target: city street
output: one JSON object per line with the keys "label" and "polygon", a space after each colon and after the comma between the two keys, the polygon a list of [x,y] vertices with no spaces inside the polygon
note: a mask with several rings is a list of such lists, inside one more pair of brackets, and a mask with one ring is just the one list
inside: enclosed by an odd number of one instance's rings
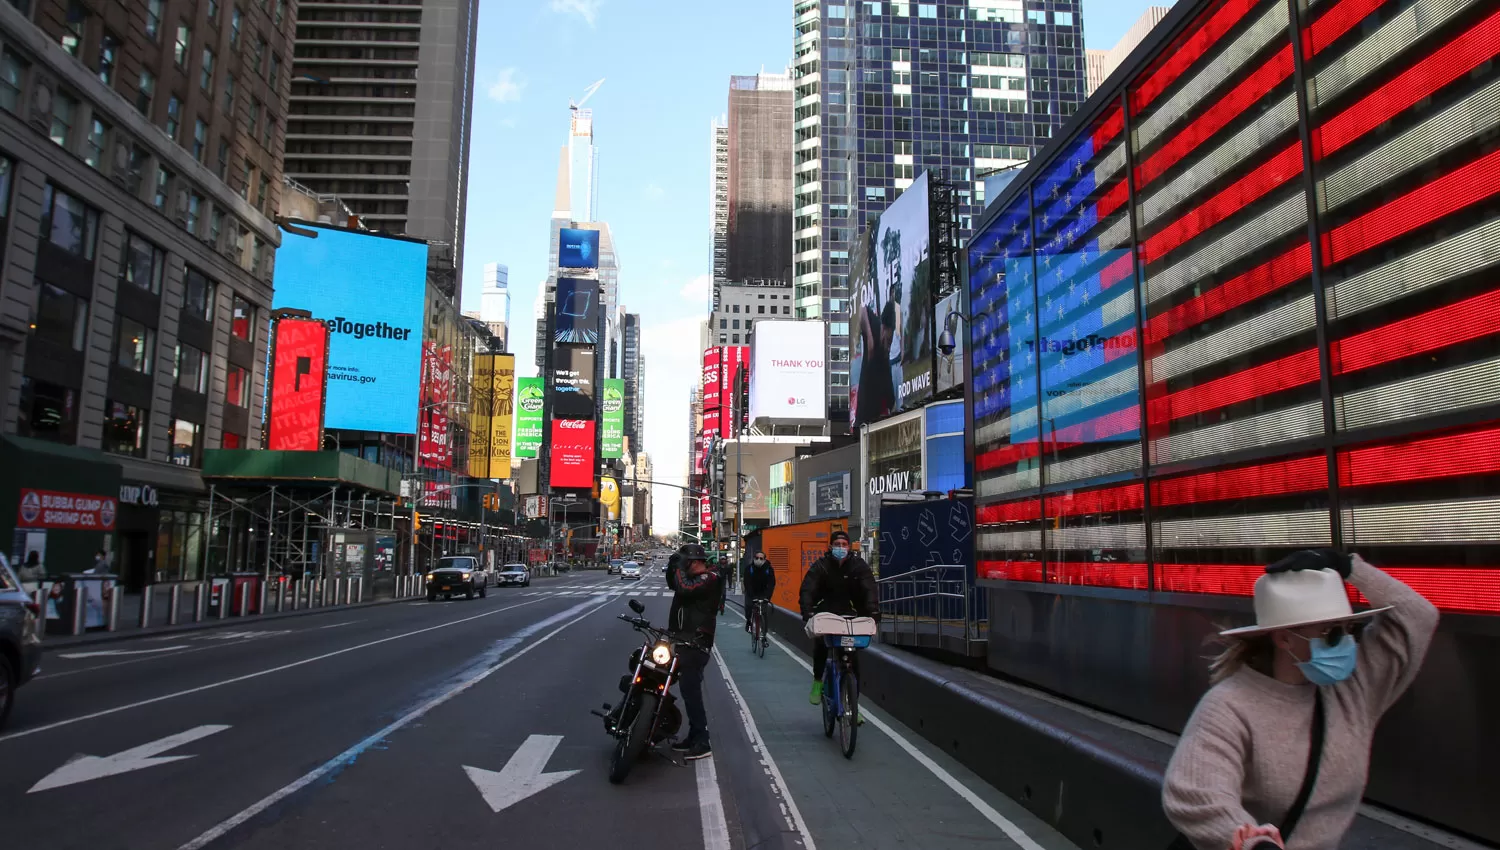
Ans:
{"label": "city street", "polygon": [[709,669],[707,697],[715,755],[683,766],[649,757],[618,787],[605,778],[611,742],[589,710],[617,697],[616,685],[638,636],[614,617],[638,596],[654,621],[664,621],[671,597],[658,573],[636,583],[588,571],[535,581],[530,588],[492,588],[486,600],[409,603],[49,651],[39,678],[24,689],[0,743],[0,807],[6,811],[7,844],[61,848],[386,847],[569,847],[1070,847],[1030,816],[908,731],[872,712],[852,762],[823,737],[815,708],[806,704],[807,672],[789,648],[776,643],[763,660],[749,653],[734,606],[721,621],[716,661]]}

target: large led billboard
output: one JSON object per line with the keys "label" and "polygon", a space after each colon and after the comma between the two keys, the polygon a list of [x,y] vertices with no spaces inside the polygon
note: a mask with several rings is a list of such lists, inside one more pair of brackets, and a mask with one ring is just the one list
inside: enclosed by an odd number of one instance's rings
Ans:
{"label": "large led billboard", "polygon": [[701,405],[704,411],[715,410],[721,406],[721,371],[722,347],[713,346],[704,351],[703,358]]}
{"label": "large led billboard", "polygon": [[600,315],[598,282],[593,279],[558,278],[555,301],[554,342],[564,344],[597,344],[599,337],[599,325]]}
{"label": "large led billboard", "polygon": [[550,452],[550,486],[558,488],[592,488],[594,483],[595,461],[595,423],[591,420],[567,419],[553,419],[552,424]]}
{"label": "large led billboard", "polygon": [[592,347],[557,346],[553,352],[553,376],[552,414],[554,418],[593,419],[595,410],[594,375],[595,358]]}
{"label": "large led billboard", "polygon": [[281,318],[273,323],[270,407],[266,448],[271,450],[318,451],[322,448],[329,334],[327,324],[315,319]]}
{"label": "large led billboard", "polygon": [[515,455],[524,458],[536,458],[544,439],[543,424],[545,382],[543,377],[525,377],[517,380]]}
{"label": "large led billboard", "polygon": [[624,432],[624,379],[605,379],[603,383],[601,457],[608,459],[620,458],[623,454]]}
{"label": "large led billboard", "polygon": [[820,321],[763,320],[756,322],[751,355],[749,415],[752,421],[767,420],[775,422],[822,421],[826,419],[825,368],[826,349],[824,323]]}
{"label": "large led billboard", "polygon": [[921,404],[932,396],[934,331],[932,314],[934,303],[930,249],[931,228],[929,186],[925,171],[883,212],[860,242],[852,283],[851,326],[852,343],[850,424],[857,426]]}
{"label": "large led billboard", "polygon": [[600,232],[596,230],[561,228],[559,239],[559,268],[599,268],[599,255]]}
{"label": "large led billboard", "polygon": [[273,307],[305,310],[326,324],[330,334],[325,425],[329,428],[404,434],[417,433],[419,386],[422,369],[422,332],[428,248],[424,242],[299,223],[317,236],[306,236],[284,229],[275,262]]}

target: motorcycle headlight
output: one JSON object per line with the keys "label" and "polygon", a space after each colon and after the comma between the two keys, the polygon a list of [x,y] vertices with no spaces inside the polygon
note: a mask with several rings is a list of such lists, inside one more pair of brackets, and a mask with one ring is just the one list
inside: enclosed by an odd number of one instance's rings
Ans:
{"label": "motorcycle headlight", "polygon": [[669,663],[671,659],[671,650],[669,646],[665,644],[658,644],[653,648],[651,656],[653,663],[660,665],[665,665]]}

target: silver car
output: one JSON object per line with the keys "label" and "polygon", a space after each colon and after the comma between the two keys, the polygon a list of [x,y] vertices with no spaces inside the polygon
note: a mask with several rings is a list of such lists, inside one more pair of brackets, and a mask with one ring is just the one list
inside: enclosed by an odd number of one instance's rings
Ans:
{"label": "silver car", "polygon": [[41,644],[38,627],[40,612],[36,605],[27,595],[4,555],[0,553],[0,727],[3,727],[13,705],[17,689],[28,682],[38,672],[41,655]]}

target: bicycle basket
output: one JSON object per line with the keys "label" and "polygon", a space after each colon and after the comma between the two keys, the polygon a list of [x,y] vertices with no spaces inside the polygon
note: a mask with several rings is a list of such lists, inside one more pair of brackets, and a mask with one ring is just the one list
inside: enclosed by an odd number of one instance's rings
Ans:
{"label": "bicycle basket", "polygon": [[805,631],[810,636],[874,636],[877,632],[877,626],[873,618],[863,617],[847,618],[833,613],[816,613],[808,622]]}

